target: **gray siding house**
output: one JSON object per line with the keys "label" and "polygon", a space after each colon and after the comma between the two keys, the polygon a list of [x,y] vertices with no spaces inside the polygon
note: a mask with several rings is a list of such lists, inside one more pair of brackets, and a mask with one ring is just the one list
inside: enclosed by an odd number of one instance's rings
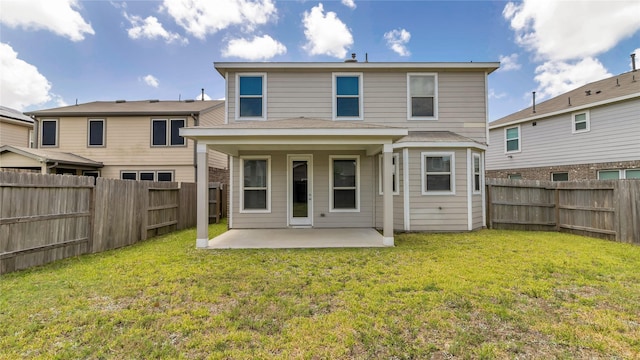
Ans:
{"label": "gray siding house", "polygon": [[[487,139],[487,76],[499,67],[499,63],[380,63],[351,61],[342,63],[216,63],[215,68],[226,81],[225,123],[221,125],[183,128],[180,135],[197,140],[198,164],[207,162],[207,150],[212,149],[230,155],[230,196],[228,226],[232,229],[277,228],[382,228],[385,245],[393,245],[393,231],[466,231],[481,228],[484,222],[483,166]],[[205,174],[198,174],[199,193],[198,247],[207,248],[207,218]]]}
{"label": "gray siding house", "polygon": [[640,178],[640,72],[632,71],[590,83],[536,105],[489,123],[490,143],[486,158],[487,178],[518,178],[534,180],[569,181],[578,180]]}

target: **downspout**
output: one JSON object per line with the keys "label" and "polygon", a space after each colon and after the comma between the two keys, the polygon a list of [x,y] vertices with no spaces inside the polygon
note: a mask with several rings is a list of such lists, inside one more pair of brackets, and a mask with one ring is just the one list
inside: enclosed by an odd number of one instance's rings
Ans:
{"label": "downspout", "polygon": [[[197,180],[197,140],[192,140],[194,141],[193,151],[193,155],[194,175],[194,179]],[[194,121],[194,126],[199,126],[199,117],[195,115],[193,113],[190,115]]]}

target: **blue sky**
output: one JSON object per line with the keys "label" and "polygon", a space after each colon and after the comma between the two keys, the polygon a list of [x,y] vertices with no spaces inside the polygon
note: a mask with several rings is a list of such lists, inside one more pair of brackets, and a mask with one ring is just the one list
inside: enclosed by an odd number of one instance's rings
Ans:
{"label": "blue sky", "polygon": [[502,68],[489,76],[490,121],[531,105],[531,91],[537,91],[537,98],[543,100],[589,82],[630,70],[630,53],[637,52],[640,65],[640,1],[545,0],[503,1],[387,1],[344,0],[324,1],[226,0],[191,1],[187,0],[137,1],[19,0],[0,0],[0,104],[25,111],[100,100],[183,99],[197,98],[202,87],[210,99],[224,98],[224,80],[213,68],[214,61],[342,61],[354,52],[362,62],[367,52],[369,61],[410,62],[433,62],[502,61]]}

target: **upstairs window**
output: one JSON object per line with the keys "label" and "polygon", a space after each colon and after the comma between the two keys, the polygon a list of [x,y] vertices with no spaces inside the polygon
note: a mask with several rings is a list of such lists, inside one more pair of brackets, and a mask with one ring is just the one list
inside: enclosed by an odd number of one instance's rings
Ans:
{"label": "upstairs window", "polygon": [[363,108],[362,93],[362,74],[334,74],[334,80],[333,84],[334,92],[334,119],[354,120],[358,120],[362,119]]}
{"label": "upstairs window", "polygon": [[57,127],[58,123],[57,119],[45,119],[41,121],[42,134],[41,137],[41,146],[46,147],[54,147],[58,146],[58,134]]}
{"label": "upstairs window", "polygon": [[587,110],[586,112],[572,113],[572,133],[578,133],[591,131],[590,130],[589,112]]}
{"label": "upstairs window", "polygon": [[455,194],[455,160],[454,153],[436,153],[422,152],[422,195],[451,195]]}
{"label": "upstairs window", "polygon": [[265,92],[266,74],[239,74],[237,77],[237,95],[236,118],[249,119],[265,119]]}
{"label": "upstairs window", "polygon": [[407,88],[408,105],[407,107],[408,113],[408,119],[413,120],[437,120],[437,74],[417,73],[409,73],[407,77],[408,90]]}
{"label": "upstairs window", "polygon": [[152,146],[185,146],[185,139],[179,135],[179,129],[185,127],[185,119],[152,119]]}
{"label": "upstairs window", "polygon": [[101,147],[105,145],[104,119],[90,119],[88,122],[88,147]]}
{"label": "upstairs window", "polygon": [[506,153],[516,152],[520,152],[520,125],[515,127],[507,128],[505,130],[505,147]]}

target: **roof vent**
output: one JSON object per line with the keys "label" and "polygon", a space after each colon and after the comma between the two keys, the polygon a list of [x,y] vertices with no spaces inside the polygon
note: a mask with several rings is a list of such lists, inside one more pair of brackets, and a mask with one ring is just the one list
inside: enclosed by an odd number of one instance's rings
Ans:
{"label": "roof vent", "polygon": [[157,99],[153,99],[148,101],[151,103],[156,103],[160,101]]}
{"label": "roof vent", "polygon": [[124,100],[120,99],[122,100],[117,100],[114,102],[119,103],[126,103],[126,100]]}
{"label": "roof vent", "polygon": [[590,96],[591,94],[591,90],[586,90],[585,92],[586,96]]}
{"label": "roof vent", "polygon": [[186,98],[185,103],[191,103],[195,101],[194,99],[187,99]]}
{"label": "roof vent", "polygon": [[352,58],[350,59],[346,59],[345,62],[348,63],[353,63],[358,62],[356,58],[356,53],[352,53],[351,56]]}

